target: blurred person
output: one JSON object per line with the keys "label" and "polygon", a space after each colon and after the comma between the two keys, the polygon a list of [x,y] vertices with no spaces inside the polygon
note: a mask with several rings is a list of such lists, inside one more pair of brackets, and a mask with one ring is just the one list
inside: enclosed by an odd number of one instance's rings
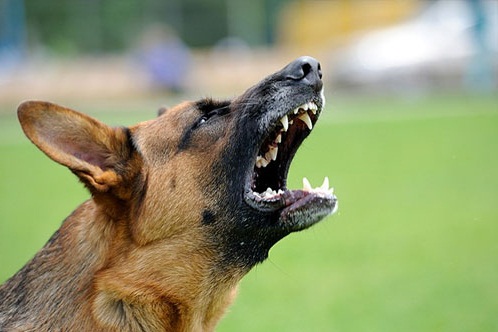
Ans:
{"label": "blurred person", "polygon": [[188,48],[172,29],[166,26],[157,24],[152,26],[146,30],[142,38],[141,42],[139,60],[144,67],[153,87],[164,90],[180,93],[184,91],[186,84],[186,80],[192,61],[190,52]]}
{"label": "blurred person", "polygon": [[466,0],[471,16],[472,21],[471,37],[476,51],[474,56],[470,59],[466,74],[464,78],[465,83],[470,89],[474,90],[489,91],[496,87],[495,83],[494,70],[491,59],[491,48],[488,42],[489,25],[488,18],[486,14],[485,5],[482,0]]}
{"label": "blurred person", "polygon": [[4,0],[0,2],[0,78],[4,75],[8,75],[11,70],[24,58],[25,52],[25,22],[24,5],[23,1],[15,0]]}

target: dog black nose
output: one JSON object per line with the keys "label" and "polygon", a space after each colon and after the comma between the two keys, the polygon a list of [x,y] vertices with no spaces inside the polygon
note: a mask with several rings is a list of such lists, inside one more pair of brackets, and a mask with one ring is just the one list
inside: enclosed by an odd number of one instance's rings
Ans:
{"label": "dog black nose", "polygon": [[295,60],[288,65],[283,69],[283,73],[287,79],[291,79],[297,81],[301,81],[306,84],[310,85],[315,91],[319,92],[323,87],[321,67],[319,62],[315,59],[306,55]]}

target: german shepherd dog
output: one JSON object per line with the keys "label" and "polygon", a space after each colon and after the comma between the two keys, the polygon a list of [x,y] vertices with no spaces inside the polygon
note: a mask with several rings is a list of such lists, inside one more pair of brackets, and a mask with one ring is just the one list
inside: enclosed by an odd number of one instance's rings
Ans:
{"label": "german shepherd dog", "polygon": [[234,297],[240,279],[255,265],[265,260],[271,247],[289,233],[306,229],[336,210],[337,200],[325,179],[323,186],[313,189],[306,180],[302,190],[287,190],[286,179],[290,164],[298,148],[314,126],[324,106],[320,64],[312,57],[301,57],[266,78],[233,100],[217,101],[210,99],[182,103],[161,113],[157,118],[129,127],[112,128],[88,116],[48,102],[30,101],[22,103],[18,109],[19,120],[27,137],[51,159],[69,168],[91,192],[92,198],[80,205],[66,220],[34,258],[0,288],[0,331],[212,331]]}

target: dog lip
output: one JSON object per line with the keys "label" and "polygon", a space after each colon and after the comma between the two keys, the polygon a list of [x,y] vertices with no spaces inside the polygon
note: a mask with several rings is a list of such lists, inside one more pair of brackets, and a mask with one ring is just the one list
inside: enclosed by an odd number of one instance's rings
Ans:
{"label": "dog lip", "polygon": [[279,212],[278,223],[281,227],[290,231],[297,231],[302,230],[311,226],[328,215],[336,212],[338,205],[337,197],[333,194],[333,190],[323,190],[319,188],[307,190],[301,189],[280,191],[275,194],[267,194],[267,197],[251,191],[246,192],[246,200],[250,206],[262,212]]}
{"label": "dog lip", "polygon": [[289,196],[286,201],[286,207],[281,210],[278,222],[281,226],[291,232],[305,229],[313,225],[328,215],[335,213],[338,207],[338,201],[336,196],[332,193],[317,191],[294,190],[289,192]]}

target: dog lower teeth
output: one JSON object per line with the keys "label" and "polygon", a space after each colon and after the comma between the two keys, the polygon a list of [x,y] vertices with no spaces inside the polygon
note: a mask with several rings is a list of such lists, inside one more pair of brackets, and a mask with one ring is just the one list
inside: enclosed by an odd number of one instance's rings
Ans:
{"label": "dog lower teeth", "polygon": [[265,192],[260,193],[254,192],[254,196],[255,195],[258,197],[263,199],[267,199],[272,198],[278,195],[282,195],[284,192],[284,191],[280,189],[277,191],[273,190],[272,188],[268,187]]}
{"label": "dog lower teeth", "polygon": [[[303,179],[303,187],[302,189],[304,192],[313,193],[323,197],[328,196],[334,195],[334,188],[330,188],[329,181],[328,177],[325,177],[323,182],[321,186],[313,188],[308,180],[305,176]],[[281,189],[275,190],[269,187],[266,190],[260,193],[254,191],[253,194],[258,201],[263,200],[270,201],[268,200],[278,199],[279,196],[284,194],[284,191]]]}
{"label": "dog lower teeth", "polygon": [[312,188],[312,187],[309,181],[305,176],[303,179],[303,191],[317,193],[317,194],[328,195],[333,195],[334,193],[334,188],[330,188],[329,185],[329,181],[328,177],[325,177],[323,182],[321,186],[320,187]]}

